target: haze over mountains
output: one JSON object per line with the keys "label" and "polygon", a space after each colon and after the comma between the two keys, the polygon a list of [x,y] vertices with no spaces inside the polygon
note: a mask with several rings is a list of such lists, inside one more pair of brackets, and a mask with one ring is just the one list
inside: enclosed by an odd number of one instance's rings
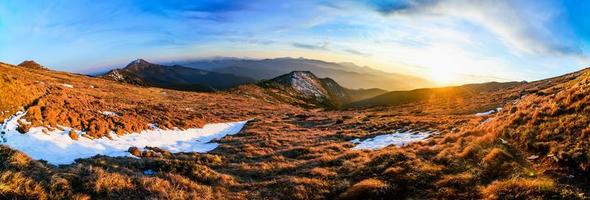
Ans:
{"label": "haze over mountains", "polygon": [[221,73],[225,73],[248,77],[256,80],[271,79],[275,77],[295,71],[309,71],[319,77],[330,77],[344,87],[354,89],[365,88],[378,88],[386,90],[406,90],[433,86],[433,83],[424,79],[407,75],[383,72],[372,68],[358,66],[352,63],[338,63],[302,58],[286,58],[264,59],[259,60],[251,59],[227,58],[216,58],[212,59],[192,60],[171,62],[169,63]]}

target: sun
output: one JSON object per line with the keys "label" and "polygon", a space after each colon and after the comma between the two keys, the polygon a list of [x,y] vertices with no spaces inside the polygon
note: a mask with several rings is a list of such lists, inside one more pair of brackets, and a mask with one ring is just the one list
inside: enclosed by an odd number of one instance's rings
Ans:
{"label": "sun", "polygon": [[451,70],[440,68],[434,68],[430,70],[430,79],[440,86],[445,86],[456,83],[458,78],[457,74]]}

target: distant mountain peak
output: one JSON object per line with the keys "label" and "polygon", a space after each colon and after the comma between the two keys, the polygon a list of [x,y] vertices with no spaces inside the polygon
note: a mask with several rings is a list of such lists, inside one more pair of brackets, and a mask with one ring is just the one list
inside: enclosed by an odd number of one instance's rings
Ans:
{"label": "distant mountain peak", "polygon": [[32,60],[28,60],[24,61],[17,65],[20,67],[35,69],[48,69],[43,66]]}
{"label": "distant mountain peak", "polygon": [[266,81],[262,82],[261,85],[266,88],[271,88],[276,89],[290,98],[300,99],[307,104],[323,107],[334,108],[341,104],[341,101],[348,98],[346,95],[340,96],[341,92],[339,92],[345,90],[341,86],[334,82],[325,83],[324,80],[317,77],[311,71],[294,71]]}
{"label": "distant mountain peak", "polygon": [[300,79],[317,79],[317,78],[312,72],[308,71],[293,71],[289,73],[284,75],[279,76],[273,79],[275,81],[288,81],[290,84],[293,80]]}
{"label": "distant mountain peak", "polygon": [[292,72],[277,77],[269,80],[270,83],[281,84],[287,86],[292,87],[297,90],[306,94],[312,94],[315,96],[321,96],[320,92],[321,93],[325,93],[321,84],[321,82],[314,74],[309,71],[292,71]]}
{"label": "distant mountain peak", "polygon": [[154,67],[159,66],[159,65],[151,63],[143,59],[136,59],[128,64],[124,69],[139,71]]}
{"label": "distant mountain peak", "polygon": [[137,58],[139,59],[137,59],[130,63],[131,64],[151,64],[151,63],[143,59]]}

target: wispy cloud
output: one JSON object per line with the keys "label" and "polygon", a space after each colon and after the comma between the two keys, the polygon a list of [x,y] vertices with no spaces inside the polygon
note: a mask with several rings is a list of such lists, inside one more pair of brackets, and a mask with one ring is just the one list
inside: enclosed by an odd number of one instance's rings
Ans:
{"label": "wispy cloud", "polygon": [[575,41],[569,39],[574,36],[567,32],[567,27],[562,27],[558,20],[563,20],[560,11],[555,9],[555,6],[545,2],[540,2],[533,4],[525,4],[514,1],[502,0],[498,1],[484,0],[480,1],[458,0],[443,0],[439,1],[425,0],[369,0],[365,3],[378,12],[386,15],[399,16],[407,16],[414,17],[421,16],[451,17],[486,29],[496,36],[510,49],[516,54],[535,54],[557,56],[572,56],[585,57],[584,53],[581,48]]}
{"label": "wispy cloud", "polygon": [[299,48],[311,50],[329,50],[328,45],[329,47],[329,43],[327,42],[323,42],[319,44],[311,44],[295,42],[291,44],[293,45],[292,46]]}
{"label": "wispy cloud", "polygon": [[368,56],[370,55],[365,53],[352,49],[345,49],[342,51],[352,54],[362,56]]}
{"label": "wispy cloud", "polygon": [[381,13],[386,15],[393,14],[413,12],[413,11],[422,10],[423,8],[436,5],[440,1],[434,0],[364,0],[368,5],[377,11]]}

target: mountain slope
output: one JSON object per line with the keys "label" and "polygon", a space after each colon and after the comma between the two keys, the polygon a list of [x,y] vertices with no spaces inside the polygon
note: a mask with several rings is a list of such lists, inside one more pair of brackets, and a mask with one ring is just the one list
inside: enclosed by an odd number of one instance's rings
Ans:
{"label": "mountain slope", "polygon": [[421,78],[401,74],[389,73],[366,67],[362,67],[349,63],[337,63],[301,58],[297,59],[293,58],[283,58],[256,60],[230,58],[218,58],[220,59],[200,60],[172,62],[184,66],[224,73],[228,73],[252,78],[258,80],[267,80],[294,71],[309,71],[320,77],[330,77],[346,88],[356,89],[363,88],[379,88],[387,90],[404,90],[428,87],[434,84]]}
{"label": "mountain slope", "polygon": [[312,107],[337,108],[346,103],[352,102],[353,100],[365,98],[370,96],[384,93],[385,91],[377,89],[363,90],[353,90],[342,87],[335,81],[329,78],[319,78],[309,71],[294,71],[287,74],[268,80],[260,82],[258,85],[268,90],[271,95],[280,100],[291,104],[300,105],[306,107]]}
{"label": "mountain slope", "polygon": [[396,106],[416,102],[426,101],[427,102],[439,102],[437,103],[446,102],[461,101],[464,99],[471,98],[484,97],[497,91],[508,91],[526,83],[522,82],[507,82],[503,83],[491,82],[490,83],[470,84],[460,86],[437,88],[426,88],[407,91],[394,91],[368,99],[352,103],[347,106],[354,107],[381,106]]}
{"label": "mountain slope", "polygon": [[227,89],[241,84],[252,83],[254,80],[247,78],[234,75],[212,72],[175,65],[176,66],[169,66],[154,64],[141,59],[132,62],[122,69],[116,69],[112,70],[101,77],[112,80],[127,83],[145,86],[150,86],[189,91],[210,91]]}
{"label": "mountain slope", "polygon": [[[543,89],[572,80],[582,75],[585,71],[579,71],[560,76],[531,82],[492,82],[440,88],[426,88],[407,91],[393,91],[371,98],[351,103],[344,107],[362,107],[385,106],[401,106],[411,103],[417,103],[427,107],[433,104],[446,104],[449,108],[446,112],[454,109],[454,113],[460,113],[481,112],[490,110],[502,105],[509,101],[514,100],[529,94],[534,94]],[[485,107],[485,110],[480,109]],[[466,104],[465,102],[471,102]]]}
{"label": "mountain slope", "polygon": [[[6,64],[0,64],[0,109],[0,121],[20,110],[27,112],[26,118],[29,123],[27,127],[36,126],[42,126],[55,128],[65,126],[87,131],[88,135],[95,137],[101,137],[108,136],[110,131],[121,133],[138,132],[149,128],[149,124],[157,124],[168,128],[177,127],[181,128],[198,127],[202,126],[204,121],[211,122],[219,122],[221,118],[230,119],[245,110],[253,114],[260,110],[282,107],[290,105],[270,105],[255,99],[247,99],[240,96],[222,92],[208,93],[186,92],[156,88],[147,88],[121,84],[117,82],[100,78],[95,78],[63,72],[30,69]],[[249,118],[236,117],[242,120]]]}
{"label": "mountain slope", "polygon": [[540,166],[549,173],[559,176],[570,176],[570,181],[583,185],[588,182],[587,176],[590,175],[590,127],[586,126],[590,123],[590,74],[590,70],[587,69],[551,80],[552,84],[545,87],[537,87],[534,92],[506,105],[503,110],[487,123],[483,125],[481,129],[489,134],[506,140],[512,145],[524,153],[523,157],[528,157],[534,165]]}

